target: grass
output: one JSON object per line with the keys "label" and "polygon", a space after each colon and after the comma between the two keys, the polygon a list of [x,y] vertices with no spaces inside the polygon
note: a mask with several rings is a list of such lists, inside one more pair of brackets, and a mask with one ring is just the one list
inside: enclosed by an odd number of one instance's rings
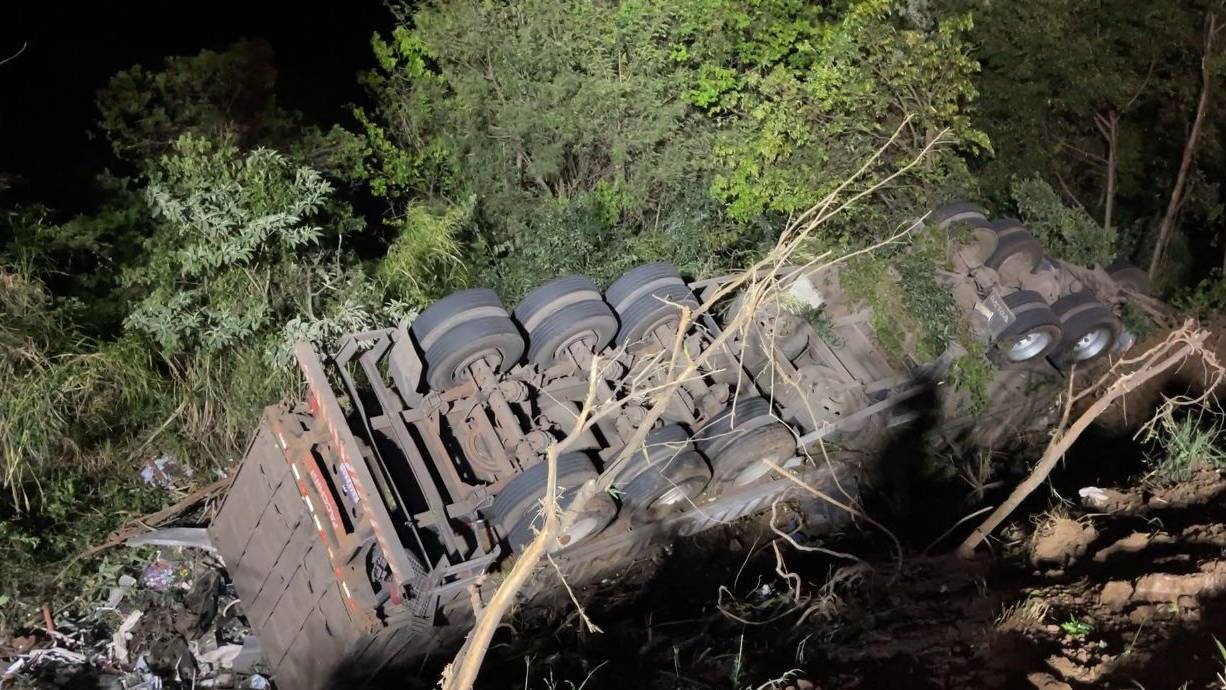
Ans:
{"label": "grass", "polygon": [[1077,638],[1081,638],[1086,636],[1094,630],[1094,626],[1090,621],[1078,618],[1070,614],[1069,618],[1060,624],[1061,629],[1070,635]]}
{"label": "grass", "polygon": [[951,291],[937,277],[933,267],[946,267],[949,243],[958,239],[932,226],[914,234],[911,244],[890,251],[882,251],[852,262],[840,278],[849,296],[867,305],[871,312],[871,325],[881,346],[896,364],[906,365],[909,357],[921,363],[936,360],[951,344],[958,343],[968,352],[956,360],[950,372],[949,382],[955,389],[969,393],[966,413],[979,413],[990,405],[988,385],[992,372],[984,347],[970,334],[968,324],[961,317]]}
{"label": "grass", "polygon": [[1150,470],[1148,479],[1159,485],[1170,485],[1189,480],[1201,469],[1226,470],[1226,451],[1222,446],[1223,422],[1220,413],[1201,406],[1194,412],[1187,412],[1176,417],[1176,408],[1170,405],[1163,405],[1152,423],[1146,427],[1145,441],[1152,443],[1157,448],[1146,457]]}

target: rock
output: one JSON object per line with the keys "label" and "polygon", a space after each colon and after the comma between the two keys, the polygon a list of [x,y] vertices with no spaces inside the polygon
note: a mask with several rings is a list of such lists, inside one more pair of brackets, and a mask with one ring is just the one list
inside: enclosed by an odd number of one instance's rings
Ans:
{"label": "rock", "polygon": [[1033,543],[1031,555],[1034,566],[1042,568],[1065,568],[1083,556],[1092,542],[1097,538],[1097,531],[1090,525],[1066,518],[1055,518],[1049,522]]}
{"label": "rock", "polygon": [[1119,540],[1107,547],[1098,551],[1093,558],[1094,562],[1103,563],[1120,554],[1129,553],[1136,553],[1144,550],[1154,543],[1172,543],[1172,539],[1168,535],[1160,533],[1152,535],[1141,532],[1136,532]]}
{"label": "rock", "polygon": [[1129,614],[1129,620],[1134,624],[1142,624],[1152,619],[1155,613],[1155,607],[1147,604],[1134,608]]}
{"label": "rock", "polygon": [[1073,690],[1069,684],[1059,680],[1050,674],[1042,672],[1035,672],[1027,675],[1027,679],[1036,690]]}
{"label": "rock", "polygon": [[1155,573],[1144,576],[1137,580],[1133,596],[1134,600],[1158,603],[1175,603],[1190,608],[1195,607],[1201,596],[1217,594],[1226,590],[1226,573],[1211,570],[1206,572],[1179,575],[1166,573]]}
{"label": "rock", "polygon": [[1131,600],[1134,590],[1131,583],[1124,581],[1112,581],[1104,585],[1100,593],[1099,603],[1112,611],[1118,612],[1123,611]]}

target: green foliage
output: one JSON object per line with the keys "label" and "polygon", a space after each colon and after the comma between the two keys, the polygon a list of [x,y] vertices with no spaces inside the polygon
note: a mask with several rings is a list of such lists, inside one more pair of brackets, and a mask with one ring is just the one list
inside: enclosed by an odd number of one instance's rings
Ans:
{"label": "green foliage", "polygon": [[217,145],[187,134],[152,172],[147,198],[158,225],[145,246],[146,259],[126,275],[126,284],[141,295],[126,321],[128,327],[151,336],[167,354],[195,350],[216,351],[251,339],[283,318],[292,300],[287,283],[299,277],[293,263],[325,255],[319,247],[324,230],[313,223],[332,187],[315,170],[294,165],[274,151],[262,148],[243,156],[230,144]]}
{"label": "green foliage", "polygon": [[153,163],[186,134],[214,140],[230,138],[245,147],[289,136],[290,116],[276,104],[273,92],[276,76],[271,47],[263,41],[243,41],[222,52],[206,50],[195,56],[168,58],[161,70],[151,71],[138,65],[115,75],[99,93],[97,101],[101,117],[99,125],[119,158],[141,165]]}
{"label": "green foliage", "polygon": [[964,337],[959,341],[968,352],[954,361],[949,374],[949,383],[955,390],[964,391],[969,395],[969,405],[965,406],[968,413],[976,414],[987,410],[991,403],[989,385],[994,371],[983,346],[970,338]]}
{"label": "green foliage", "polygon": [[1046,181],[1037,176],[1014,180],[1011,192],[1021,218],[1054,257],[1074,263],[1089,266],[1107,266],[1115,259],[1117,252],[1115,230],[1103,228],[1082,209],[1065,205],[1059,196]]}
{"label": "green foliage", "polygon": [[130,339],[98,344],[61,328],[61,314],[40,284],[5,271],[0,276],[5,288],[0,303],[0,376],[6,383],[0,390],[0,467],[3,471],[3,486],[11,490],[16,499],[29,503],[24,493],[28,480],[36,486],[49,470],[62,466],[105,468],[105,455],[88,450],[147,422],[158,409],[166,390],[152,370],[148,356]]}
{"label": "green foliage", "polygon": [[423,204],[412,204],[406,207],[404,215],[397,220],[398,233],[376,271],[376,278],[385,286],[388,293],[419,310],[451,289],[466,282],[468,271],[461,257],[460,234],[471,224],[476,200],[471,198],[465,203],[436,212]]}
{"label": "green foliage", "polygon": [[1226,450],[1223,446],[1223,423],[1218,413],[1202,408],[1197,409],[1194,413],[1186,411],[1177,416],[1175,407],[1168,404],[1160,409],[1155,422],[1151,422],[1145,429],[1144,442],[1155,444],[1156,450],[1148,458],[1152,478],[1157,484],[1170,485],[1189,480],[1200,469],[1218,470],[1226,469]]}
{"label": "green foliage", "polygon": [[1201,318],[1206,317],[1211,313],[1226,310],[1226,279],[1222,278],[1220,273],[1216,272],[1209,277],[1204,279],[1194,286],[1180,290],[1173,296],[1171,301],[1179,311]]}
{"label": "green foliage", "polygon": [[[989,148],[986,138],[972,127],[963,107],[976,96],[969,77],[978,69],[963,48],[962,35],[971,25],[961,16],[930,27],[911,26],[891,16],[892,3],[885,0],[849,3],[844,12],[832,12],[808,3],[784,0],[757,4],[715,2],[694,15],[687,53],[701,77],[713,62],[737,78],[720,93],[721,110],[736,114],[736,126],[722,128],[712,150],[719,165],[712,182],[712,193],[727,204],[732,216],[745,220],[766,211],[790,213],[809,207],[858,169],[906,117],[911,117],[899,146],[867,172],[866,181],[877,179],[898,160],[912,155],[948,127],[954,141],[972,151]],[[939,182],[961,164],[952,152],[937,153],[921,173],[928,181]],[[716,41],[698,40],[710,35],[726,37]]]}
{"label": "green foliage", "polygon": [[[399,27],[372,42],[378,68],[362,78],[376,100],[374,110],[357,112],[372,153],[365,172],[373,193],[390,199],[397,218],[422,199],[434,205],[476,196],[469,260],[480,283],[496,285],[509,300],[562,270],[581,270],[604,283],[635,261],[668,259],[695,273],[727,268],[771,242],[783,215],[812,204],[865,161],[908,115],[911,119],[897,148],[876,163],[866,178],[869,182],[948,128],[965,151],[986,148],[987,142],[970,124],[964,106],[975,97],[970,79],[975,67],[961,42],[970,22],[965,17],[917,25],[884,0],[864,0],[827,7],[791,0],[746,4],[719,0],[649,3],[578,4],[548,0],[520,5],[467,2],[399,8]],[[861,206],[858,230],[848,223],[841,230],[862,242],[898,220],[900,209],[923,200],[918,188],[898,185],[889,192],[890,210],[873,200]],[[940,149],[915,177],[940,186],[966,178],[956,151]]]}
{"label": "green foliage", "polygon": [[1087,619],[1080,619],[1070,614],[1068,619],[1060,624],[1061,629],[1068,634],[1074,637],[1080,638],[1089,635],[1095,628],[1092,622]]}
{"label": "green foliage", "polygon": [[872,311],[872,325],[882,346],[901,363],[910,358],[919,362],[931,361],[941,355],[949,344],[958,340],[963,329],[952,295],[948,287],[940,283],[933,269],[946,263],[947,242],[944,232],[934,228],[926,228],[912,235],[910,242],[893,246],[853,261],[839,274],[843,286],[851,297],[866,302]]}
{"label": "green foliage", "polygon": [[[1005,206],[1015,179],[1039,178],[1056,185],[1100,223],[1105,223],[1110,135],[1114,128],[1116,183],[1111,224],[1124,240],[1121,255],[1137,260],[1151,246],[1157,219],[1165,212],[1199,94],[1204,18],[1213,3],[1154,0],[1103,3],[1096,0],[1033,0],[1026,2],[994,2],[987,0],[935,0],[929,4],[936,13],[971,12],[975,18],[975,55],[982,68],[975,82],[979,93],[975,123],[990,137],[996,156],[980,160],[975,169],[988,200]],[[1193,181],[1179,219],[1203,247],[1220,235],[1211,219],[1220,207],[1220,172],[1226,163],[1226,151],[1220,146],[1223,118],[1215,115],[1222,105],[1219,97],[1211,102],[1192,172]]]}

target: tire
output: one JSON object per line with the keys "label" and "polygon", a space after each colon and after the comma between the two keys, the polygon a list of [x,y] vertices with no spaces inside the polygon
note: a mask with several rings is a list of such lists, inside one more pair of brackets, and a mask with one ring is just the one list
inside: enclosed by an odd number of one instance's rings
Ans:
{"label": "tire", "polygon": [[975,217],[971,217],[960,223],[960,227],[952,229],[950,233],[952,238],[959,241],[963,239],[957,233],[967,233],[968,244],[974,248],[974,255],[980,263],[984,263],[995,254],[1000,242],[999,236],[991,222]]}
{"label": "tire", "polygon": [[[609,525],[617,514],[617,507],[608,494],[598,494],[592,497],[581,513],[577,515],[567,531],[559,535],[555,544],[547,545],[548,553],[555,553],[579,543],[588,537],[596,535]],[[543,517],[537,512],[532,512],[523,516],[507,533],[506,542],[513,552],[520,553],[535,539],[537,529],[543,526]],[[573,496],[564,505],[558,504],[564,509],[568,508]]]}
{"label": "tire", "polygon": [[586,341],[589,351],[597,352],[605,348],[614,337],[618,329],[617,319],[591,281],[581,276],[565,276],[545,284],[528,294],[515,310],[516,319],[528,334],[528,361],[546,370],[559,362],[569,345],[579,340]]}
{"label": "tire", "polygon": [[434,390],[446,390],[459,384],[466,378],[468,365],[482,358],[497,357],[498,363],[494,368],[495,373],[505,371],[516,364],[522,356],[524,348],[523,338],[513,322],[508,317],[487,317],[464,323],[450,329],[436,341],[424,354],[427,370],[427,381]]}
{"label": "tire", "polygon": [[1007,326],[995,339],[999,362],[1004,365],[1014,365],[1037,360],[1050,354],[1061,345],[1062,333],[1060,320],[1040,294],[1027,290],[1021,290],[1005,296],[1002,300],[1016,316],[1015,321]]}
{"label": "tire", "polygon": [[770,403],[765,398],[758,396],[740,397],[730,406],[707,422],[694,437],[694,443],[709,459],[720,453],[722,449],[736,438],[738,431],[746,431],[774,420]]}
{"label": "tire", "polygon": [[987,219],[987,213],[980,205],[970,202],[962,201],[944,204],[933,210],[928,216],[926,222],[943,230],[948,230],[952,224],[976,220],[984,223]]}
{"label": "tire", "polygon": [[[491,522],[505,534],[531,509],[537,508],[546,488],[548,467],[543,459],[511,479],[495,497],[487,513]],[[573,500],[576,489],[586,481],[597,476],[597,472],[589,458],[580,451],[561,454],[557,460],[558,505],[564,508]]]}
{"label": "tire", "polygon": [[615,340],[620,345],[624,345],[633,350],[646,340],[651,333],[664,324],[679,317],[682,305],[687,305],[694,308],[700,305],[691,290],[683,283],[660,286],[645,294],[639,295],[627,309],[617,311],[622,323]]}
{"label": "tire", "polygon": [[465,370],[470,363],[485,357],[497,357],[496,372],[505,371],[519,361],[523,354],[524,346],[523,338],[495,293],[484,289],[458,291],[437,301],[420,314],[410,328],[423,354],[428,385],[435,390],[445,390],[459,384],[467,375]]}
{"label": "tire", "polygon": [[603,301],[601,294],[589,279],[580,275],[566,275],[547,282],[528,293],[514,309],[514,319],[530,332],[537,322],[565,306],[584,301]]}
{"label": "tire", "polygon": [[1016,272],[1018,276],[1035,270],[1043,259],[1043,249],[1041,243],[1028,230],[1012,219],[1003,219],[992,224],[997,233],[997,246],[984,263],[1001,273],[1008,271]]}
{"label": "tire", "polygon": [[1147,272],[1140,268],[1126,263],[1116,263],[1107,269],[1111,278],[1122,287],[1144,296],[1152,296],[1152,286]]}
{"label": "tire", "polygon": [[772,419],[766,424],[752,429],[723,445],[711,459],[713,475],[711,484],[720,494],[729,489],[736,489],[756,482],[772,472],[766,460],[780,465],[796,453],[796,438],[788,427],[778,420]]}
{"label": "tire", "polygon": [[420,313],[411,323],[411,331],[424,351],[438,337],[434,332],[458,314],[479,310],[481,315],[506,315],[506,310],[496,293],[488,289],[476,288],[454,292],[436,301]]}
{"label": "tire", "polygon": [[691,450],[667,456],[652,464],[644,467],[622,488],[622,501],[629,511],[632,524],[640,525],[658,522],[680,511],[693,502],[706,488],[712,477],[712,471],[700,454]]}
{"label": "tire", "polygon": [[1076,363],[1085,363],[1101,357],[1111,352],[1122,330],[1121,322],[1108,307],[1097,300],[1091,293],[1082,291],[1064,297],[1052,304],[1052,310],[1060,320],[1063,333],[1062,342],[1052,357],[1062,366],[1066,367]]}
{"label": "tire", "polygon": [[609,286],[605,293],[605,299],[617,314],[621,315],[631,307],[641,297],[657,288],[669,285],[686,285],[678,270],[673,264],[665,262],[653,262],[630,269]]}
{"label": "tire", "polygon": [[[547,482],[548,465],[542,461],[524,471],[513,479],[496,495],[489,511],[490,519],[513,552],[519,552],[535,538],[535,530],[543,526],[542,501]],[[581,486],[598,475],[590,460],[582,453],[573,452],[560,455],[557,462],[557,505],[562,511],[570,508]],[[616,507],[606,495],[593,496],[592,505],[585,506],[581,514],[577,516],[568,531],[558,536],[558,545],[550,550],[556,551],[576,543],[603,530],[616,514]]]}

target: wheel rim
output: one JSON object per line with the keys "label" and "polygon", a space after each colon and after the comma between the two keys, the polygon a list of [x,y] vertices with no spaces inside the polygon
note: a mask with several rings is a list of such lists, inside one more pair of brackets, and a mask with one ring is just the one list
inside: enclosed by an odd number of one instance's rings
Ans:
{"label": "wheel rim", "polygon": [[682,502],[688,498],[688,492],[682,487],[676,486],[669,489],[654,502],[652,507],[668,508]]}
{"label": "wheel rim", "polygon": [[1095,357],[1107,347],[1111,340],[1111,330],[1106,327],[1098,327],[1082,336],[1074,345],[1072,351],[1074,360],[1083,361]]}
{"label": "wheel rim", "polygon": [[744,469],[741,473],[736,476],[732,483],[733,487],[743,487],[756,481],[769,473],[771,468],[762,460],[758,460]]}
{"label": "wheel rim", "polygon": [[563,546],[567,546],[580,541],[590,535],[598,529],[600,525],[598,519],[594,517],[585,517],[575,521],[567,531],[558,538],[558,542]]}
{"label": "wheel rim", "polygon": [[1015,362],[1025,361],[1034,358],[1044,351],[1051,342],[1051,336],[1043,331],[1036,330],[1027,333],[1014,341],[1007,354],[1009,360]]}

